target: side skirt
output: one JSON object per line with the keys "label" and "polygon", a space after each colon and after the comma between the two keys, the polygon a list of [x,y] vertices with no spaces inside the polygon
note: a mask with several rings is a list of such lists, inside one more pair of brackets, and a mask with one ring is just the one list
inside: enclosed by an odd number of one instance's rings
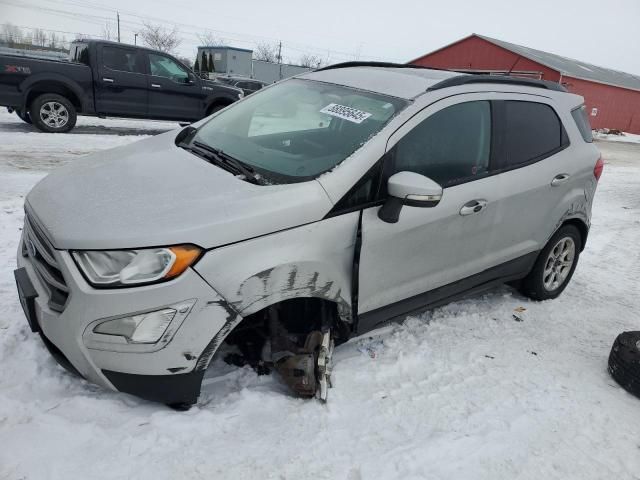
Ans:
{"label": "side skirt", "polygon": [[356,335],[361,335],[386,323],[394,321],[402,321],[407,315],[427,310],[443,305],[467,295],[491,289],[503,283],[524,278],[531,270],[540,252],[536,251],[461,280],[371,311],[359,314],[358,318]]}

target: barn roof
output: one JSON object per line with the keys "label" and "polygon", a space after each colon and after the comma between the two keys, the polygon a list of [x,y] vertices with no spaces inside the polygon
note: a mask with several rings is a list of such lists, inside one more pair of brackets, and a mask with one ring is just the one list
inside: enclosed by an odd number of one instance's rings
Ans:
{"label": "barn roof", "polygon": [[515,44],[485,36],[477,34],[472,35],[482,39],[555,70],[565,75],[580,79],[637,90],[640,90],[640,76],[598,66],[577,60]]}

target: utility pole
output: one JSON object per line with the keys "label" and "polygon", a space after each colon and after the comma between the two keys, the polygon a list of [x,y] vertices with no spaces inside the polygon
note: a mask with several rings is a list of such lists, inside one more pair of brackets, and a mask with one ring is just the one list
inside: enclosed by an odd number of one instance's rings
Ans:
{"label": "utility pole", "polygon": [[138,33],[134,33],[134,45],[137,45],[137,39]]}
{"label": "utility pole", "polygon": [[118,42],[120,42],[121,41],[120,36],[120,23],[119,12],[117,12],[117,28]]}
{"label": "utility pole", "polygon": [[279,78],[280,80],[283,78],[282,75],[282,57],[281,53],[282,49],[282,43],[280,40],[279,45],[278,55],[279,73]]}

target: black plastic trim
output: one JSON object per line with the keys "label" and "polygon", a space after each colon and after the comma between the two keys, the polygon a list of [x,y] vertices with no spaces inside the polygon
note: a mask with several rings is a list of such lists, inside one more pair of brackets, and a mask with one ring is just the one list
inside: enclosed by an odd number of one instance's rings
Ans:
{"label": "black plastic trim", "polygon": [[359,314],[357,324],[358,328],[357,335],[361,335],[378,327],[382,324],[396,320],[402,320],[409,314],[430,309],[450,302],[464,295],[486,290],[506,282],[524,278],[531,270],[540,252],[536,251],[466,278],[371,311]]}
{"label": "black plastic trim", "polygon": [[200,391],[204,370],[181,374],[169,375],[141,375],[105,370],[101,371],[118,391],[131,394],[147,400],[163,403],[168,405],[179,404],[196,404]]}
{"label": "black plastic trim", "polygon": [[479,74],[466,74],[445,79],[429,87],[426,91],[432,91],[450,87],[472,84],[500,84],[524,86],[538,88],[567,93],[568,91],[565,87],[558,83],[543,80],[529,79],[520,77],[502,76]]}

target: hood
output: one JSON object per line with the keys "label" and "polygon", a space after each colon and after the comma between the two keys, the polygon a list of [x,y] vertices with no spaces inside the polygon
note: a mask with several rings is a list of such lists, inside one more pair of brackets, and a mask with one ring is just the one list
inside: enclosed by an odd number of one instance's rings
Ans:
{"label": "hood", "polygon": [[122,147],[84,157],[50,174],[37,184],[27,196],[26,209],[45,230],[54,246],[59,249],[112,249],[192,243],[204,248],[210,248],[321,220],[333,205],[318,181],[284,185],[262,186],[249,183],[237,178],[232,174],[176,146],[173,142],[178,131],[172,131]]}
{"label": "hood", "polygon": [[227,90],[230,94],[234,95],[239,93],[243,93],[242,89],[220,82],[212,81],[214,80],[202,79],[202,85],[207,87],[216,88]]}

